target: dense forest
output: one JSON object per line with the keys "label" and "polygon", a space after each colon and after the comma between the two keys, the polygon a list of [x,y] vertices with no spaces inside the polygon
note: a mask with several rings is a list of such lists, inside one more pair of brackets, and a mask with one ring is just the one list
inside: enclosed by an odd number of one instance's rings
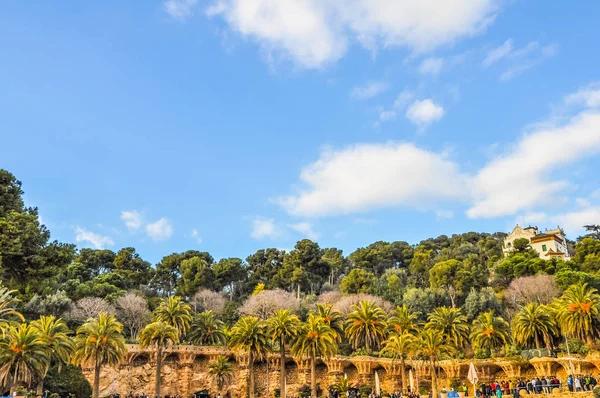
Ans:
{"label": "dense forest", "polygon": [[[65,330],[85,330],[92,318],[97,322],[115,322],[126,341],[153,344],[150,326],[161,329],[167,340],[196,344],[229,344],[232,348],[245,349],[240,337],[246,329],[255,330],[260,324],[275,325],[278,317],[286,315],[297,328],[319,329],[325,323],[324,339],[331,332],[330,354],[406,355],[402,345],[435,331],[444,341],[435,355],[487,357],[495,355],[515,355],[525,348],[560,349],[563,334],[570,336],[573,352],[584,353],[592,347],[600,329],[600,297],[595,289],[600,288],[600,226],[586,225],[587,234],[569,242],[573,255],[570,261],[540,259],[527,242],[515,242],[514,252],[505,257],[502,248],[505,233],[470,232],[427,239],[415,244],[378,241],[345,255],[338,248],[323,248],[316,242],[306,239],[299,241],[289,253],[275,248],[261,249],[245,258],[214,259],[208,252],[193,250],[165,255],[157,264],[150,264],[132,246],[115,251],[90,249],[51,240],[50,231],[40,223],[37,209],[25,206],[20,182],[8,171],[0,170],[0,276],[4,306],[34,322],[52,317],[64,321]],[[272,332],[270,348],[292,343],[292,352],[302,356],[302,345],[292,332],[288,337]],[[187,315],[169,325],[159,323],[168,318],[169,311],[183,311]],[[362,327],[367,318],[379,326],[372,328]],[[582,314],[577,319],[561,313],[563,306],[569,313]],[[428,356],[422,347],[412,351]]]}

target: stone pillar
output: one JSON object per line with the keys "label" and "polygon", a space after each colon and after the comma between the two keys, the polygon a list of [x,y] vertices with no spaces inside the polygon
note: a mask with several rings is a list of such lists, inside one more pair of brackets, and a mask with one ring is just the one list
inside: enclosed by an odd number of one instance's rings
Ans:
{"label": "stone pillar", "polygon": [[556,358],[543,357],[541,358],[533,358],[529,361],[534,367],[536,371],[536,376],[541,377],[554,374],[554,370],[558,362]]}
{"label": "stone pillar", "polygon": [[370,386],[374,386],[374,370],[378,364],[375,358],[366,356],[359,356],[353,357],[350,361],[354,364],[357,369],[359,380],[364,384]]}
{"label": "stone pillar", "polygon": [[310,364],[310,359],[305,358],[297,359],[299,358],[294,358],[295,362],[297,363],[298,373],[298,379],[299,383],[304,384],[310,385],[310,373],[311,369]]}
{"label": "stone pillar", "polygon": [[341,378],[343,377],[345,365],[348,363],[347,359],[343,357],[333,357],[335,358],[323,359],[323,361],[326,365],[328,369],[327,380],[328,386],[339,383]]}
{"label": "stone pillar", "polygon": [[497,363],[503,370],[507,378],[512,379],[516,379],[521,378],[522,374],[522,366],[523,362],[518,360],[501,360],[497,362]]}
{"label": "stone pillar", "polygon": [[186,398],[190,396],[193,392],[191,389],[192,374],[193,374],[192,368],[195,355],[188,353],[182,353],[179,360],[178,383],[178,392],[181,396]]}
{"label": "stone pillar", "polygon": [[[390,381],[387,384],[385,389],[388,391],[394,391],[407,390],[408,386],[402,386],[402,365],[400,360],[392,359],[380,359],[379,362],[384,368],[386,372],[387,378]],[[407,382],[408,384],[408,371],[406,371]]]}

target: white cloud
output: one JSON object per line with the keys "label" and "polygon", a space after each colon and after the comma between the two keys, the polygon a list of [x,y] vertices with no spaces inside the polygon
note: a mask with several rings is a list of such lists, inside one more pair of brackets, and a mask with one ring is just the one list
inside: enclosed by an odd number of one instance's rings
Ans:
{"label": "white cloud", "polygon": [[600,82],[594,82],[574,93],[566,97],[565,102],[569,104],[583,105],[591,108],[595,108],[600,107]]}
{"label": "white cloud", "polygon": [[406,89],[399,93],[392,106],[392,109],[388,110],[382,109],[379,114],[379,118],[378,122],[384,122],[396,119],[398,112],[402,111],[407,105],[413,97],[413,93]]}
{"label": "white cloud", "polygon": [[251,237],[255,239],[271,238],[275,238],[280,236],[281,232],[274,219],[270,219],[262,217],[253,217],[251,220],[252,224]]}
{"label": "white cloud", "polygon": [[157,241],[162,241],[166,240],[170,238],[174,231],[174,230],[170,222],[167,218],[163,217],[153,223],[148,223],[145,228],[148,235],[152,240]]}
{"label": "white cloud", "polygon": [[87,242],[91,244],[93,248],[98,249],[103,249],[108,246],[114,245],[114,241],[108,236],[103,236],[99,234],[89,231],[77,226],[75,229],[76,236],[75,237],[76,242],[80,243],[83,242]]}
{"label": "white cloud", "polygon": [[196,229],[192,229],[192,236],[195,240],[197,244],[201,244],[202,243],[202,239],[199,234],[199,233]]}
{"label": "white cloud", "polygon": [[407,119],[417,126],[423,127],[431,123],[440,119],[444,114],[444,110],[442,106],[437,105],[430,99],[423,100],[416,100],[410,105],[406,112]]}
{"label": "white cloud", "polygon": [[526,135],[518,142],[513,150],[503,156],[498,156],[479,171],[474,181],[474,203],[467,213],[471,218],[494,217],[513,214],[521,210],[549,204],[555,202],[563,196],[563,192],[569,185],[569,181],[557,179],[553,171],[563,166],[600,152],[600,113],[585,111],[577,115],[561,126],[544,127]]}
{"label": "white cloud", "polygon": [[507,81],[515,77],[520,75],[538,65],[548,58],[553,57],[558,52],[558,46],[553,44],[542,47],[536,42],[530,42],[528,45],[521,49],[514,51],[507,56],[514,62],[500,75],[500,80]]}
{"label": "white cloud", "polygon": [[513,44],[511,39],[508,39],[500,46],[489,51],[488,52],[486,57],[482,63],[484,67],[488,67],[507,56],[512,52],[513,48]]}
{"label": "white cloud", "polygon": [[391,143],[382,144],[360,144],[337,151],[326,151],[321,154],[320,159],[306,167],[301,174],[299,179],[307,186],[304,190],[295,195],[273,199],[291,214],[306,216],[322,216],[334,214],[343,214],[369,210],[373,208],[393,206],[408,206],[426,209],[436,203],[451,200],[463,200],[467,191],[467,178],[460,173],[456,164],[446,158],[444,154],[429,151],[418,148],[412,143]]}
{"label": "white cloud", "polygon": [[357,100],[363,100],[371,98],[379,95],[384,92],[389,88],[388,84],[384,82],[379,82],[373,81],[365,84],[361,86],[357,86],[353,88],[350,94],[350,98]]}
{"label": "white cloud", "polygon": [[301,223],[292,224],[288,224],[289,227],[294,230],[300,233],[307,238],[314,241],[318,239],[320,236],[320,234],[314,231],[312,224],[308,222],[299,222]]}
{"label": "white cloud", "polygon": [[198,2],[198,0],[168,0],[163,3],[164,10],[173,18],[176,19],[184,19],[192,14],[193,8]]}
{"label": "white cloud", "polygon": [[441,58],[435,58],[431,57],[433,58],[428,58],[423,60],[419,66],[418,70],[421,75],[425,75],[438,76],[441,71],[444,65],[444,60]]}
{"label": "white cloud", "polygon": [[583,225],[600,224],[600,207],[590,207],[584,209],[557,215],[550,218],[555,225],[560,225],[568,236],[575,237],[585,232],[584,231]]}
{"label": "white cloud", "polygon": [[[399,46],[418,52],[430,51],[438,47],[451,44],[459,39],[480,34],[493,19],[498,9],[497,3],[491,0],[458,0],[450,2],[441,2],[437,0],[400,0],[396,1],[380,0],[214,0],[205,12],[210,17],[222,17],[230,29],[256,42],[270,59],[283,56],[306,68],[318,68],[338,60],[344,55],[353,39],[372,52],[380,48]],[[182,13],[175,7],[177,17],[189,14],[187,6]],[[182,3],[171,0],[167,3]]]}
{"label": "white cloud", "polygon": [[136,210],[132,210],[130,211],[121,211],[121,218],[125,223],[126,227],[131,231],[138,230],[142,225],[142,221],[140,213]]}

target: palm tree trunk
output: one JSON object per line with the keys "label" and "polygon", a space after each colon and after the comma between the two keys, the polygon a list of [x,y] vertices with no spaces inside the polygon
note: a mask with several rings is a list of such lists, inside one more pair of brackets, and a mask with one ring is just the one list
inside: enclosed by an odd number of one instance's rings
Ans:
{"label": "palm tree trunk", "polygon": [[36,391],[36,395],[42,397],[43,395],[44,381],[41,377],[37,384]]}
{"label": "palm tree trunk", "polygon": [[538,351],[541,347],[540,340],[539,341],[539,336],[536,332],[535,334],[535,341],[536,349],[538,349]]}
{"label": "palm tree trunk", "polygon": [[155,398],[160,398],[161,378],[162,356],[162,345],[159,344],[157,348],[157,360],[156,364],[155,383]]}
{"label": "palm tree trunk", "polygon": [[280,397],[282,398],[286,398],[285,383],[286,372],[285,369],[285,345],[284,340],[282,337],[280,344],[280,354],[281,356],[280,361],[281,361],[280,366]]}
{"label": "palm tree trunk", "polygon": [[432,396],[433,398],[437,398],[437,380],[434,362],[435,364],[435,359],[431,357],[430,362],[430,368],[432,384]]}
{"label": "palm tree trunk", "polygon": [[99,393],[100,373],[100,365],[98,355],[96,355],[94,371],[94,375],[93,394],[93,398],[99,398]]}
{"label": "palm tree trunk", "polygon": [[401,391],[407,391],[406,377],[405,370],[405,361],[403,356],[401,359],[401,370],[402,386]]}
{"label": "palm tree trunk", "polygon": [[315,354],[311,355],[311,386],[312,396],[313,398],[317,398],[316,374],[316,359],[314,355]]}
{"label": "palm tree trunk", "polygon": [[255,387],[254,384],[254,358],[252,352],[251,352],[249,356],[249,374],[248,397],[250,398],[254,398]]}

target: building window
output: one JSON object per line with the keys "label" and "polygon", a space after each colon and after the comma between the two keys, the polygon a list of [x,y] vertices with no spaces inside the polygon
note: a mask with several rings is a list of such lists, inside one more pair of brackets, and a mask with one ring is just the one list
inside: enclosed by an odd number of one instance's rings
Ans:
{"label": "building window", "polygon": [[547,251],[547,246],[546,245],[542,245],[542,249],[544,252]]}

